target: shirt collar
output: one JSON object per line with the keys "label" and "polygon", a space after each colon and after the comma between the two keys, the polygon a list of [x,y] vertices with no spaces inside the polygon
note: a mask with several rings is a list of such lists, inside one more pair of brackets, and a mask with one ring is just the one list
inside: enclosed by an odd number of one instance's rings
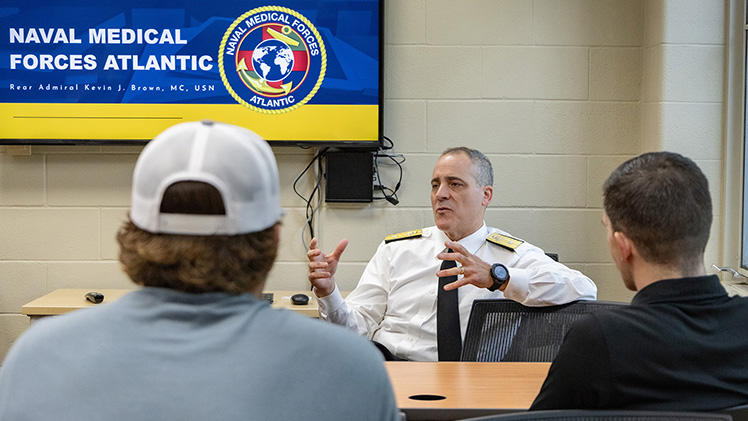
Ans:
{"label": "shirt collar", "polygon": [[632,305],[643,305],[677,301],[681,302],[692,301],[700,301],[719,298],[728,296],[725,290],[721,284],[717,275],[702,276],[661,280],[653,283],[640,290],[634,297],[631,302]]}
{"label": "shirt collar", "polygon": [[488,230],[484,221],[482,225],[478,230],[464,238],[458,241],[458,243],[465,247],[471,254],[475,254],[479,247],[485,243],[485,240],[488,235]]}

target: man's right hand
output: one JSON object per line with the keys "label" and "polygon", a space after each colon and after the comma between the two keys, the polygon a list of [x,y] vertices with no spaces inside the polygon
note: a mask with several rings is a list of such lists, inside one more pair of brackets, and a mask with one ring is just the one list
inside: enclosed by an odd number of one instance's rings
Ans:
{"label": "man's right hand", "polygon": [[348,239],[342,239],[336,247],[333,253],[325,255],[317,247],[318,240],[314,238],[310,241],[309,251],[306,253],[309,260],[309,266],[308,278],[310,282],[314,287],[314,292],[317,297],[324,297],[331,294],[335,288],[334,276],[341,256],[348,244]]}

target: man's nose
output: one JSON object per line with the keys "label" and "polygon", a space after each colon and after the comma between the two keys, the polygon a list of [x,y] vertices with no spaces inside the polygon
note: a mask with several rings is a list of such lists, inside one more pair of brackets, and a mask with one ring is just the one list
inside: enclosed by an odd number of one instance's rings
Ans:
{"label": "man's nose", "polygon": [[435,195],[437,198],[446,198],[449,196],[449,192],[447,187],[443,184],[438,186],[436,190]]}

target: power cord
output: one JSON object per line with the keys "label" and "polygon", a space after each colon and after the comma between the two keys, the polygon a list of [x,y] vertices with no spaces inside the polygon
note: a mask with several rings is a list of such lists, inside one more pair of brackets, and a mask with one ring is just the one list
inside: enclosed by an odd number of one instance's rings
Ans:
{"label": "power cord", "polygon": [[[404,155],[400,154],[393,154],[385,152],[394,148],[394,142],[384,135],[383,139],[389,143],[389,145],[383,145],[378,149],[374,155],[374,167],[375,179],[377,182],[374,186],[374,190],[382,193],[382,197],[374,197],[375,200],[386,200],[395,207],[399,202],[397,192],[401,185],[403,173],[402,165],[405,161]],[[380,158],[389,160],[381,163],[383,165],[396,165],[399,170],[398,180],[394,189],[387,186],[383,183],[379,167],[380,163]]]}
{"label": "power cord", "polygon": [[[315,237],[314,228],[314,217],[321,204],[321,190],[320,188],[322,179],[323,169],[322,159],[330,147],[326,147],[319,150],[313,157],[309,163],[296,179],[293,184],[294,193],[306,203],[305,213],[306,219],[306,224],[301,234],[301,239],[304,249],[308,251],[308,245],[311,239]],[[308,197],[304,197],[298,190],[297,185],[300,180],[309,170],[313,166],[316,161],[318,166],[315,168],[314,181],[314,186]],[[308,227],[309,231],[309,241],[305,237],[305,233]],[[317,196],[317,201],[316,205],[313,203],[315,195]]]}

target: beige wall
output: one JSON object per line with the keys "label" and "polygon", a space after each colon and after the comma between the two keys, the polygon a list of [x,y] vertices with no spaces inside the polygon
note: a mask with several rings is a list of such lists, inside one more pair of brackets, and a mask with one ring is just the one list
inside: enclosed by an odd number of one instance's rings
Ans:
{"label": "beige wall", "polygon": [[726,0],[650,0],[645,3],[645,34],[642,100],[643,130],[641,152],[657,150],[670,150],[680,152],[694,159],[709,178],[714,210],[714,219],[710,241],[705,258],[708,268],[714,263],[721,266],[723,251],[721,247],[724,233],[720,231],[721,219],[724,210],[723,175],[725,140],[723,115],[725,106],[725,75],[727,49],[724,43],[729,19]]}
{"label": "beige wall", "polygon": [[[600,300],[628,300],[633,295],[623,288],[608,254],[601,219],[601,184],[613,168],[629,157],[648,150],[671,149],[695,158],[711,179],[716,217],[720,215],[724,36],[726,17],[724,0],[470,0],[455,2],[436,0],[386,0],[385,134],[395,142],[395,152],[406,156],[399,206],[380,201],[370,205],[323,205],[317,216],[317,229],[323,249],[330,250],[343,236],[351,241],[338,274],[342,289],[352,289],[370,256],[386,234],[432,225],[428,193],[432,167],[440,152],[448,146],[465,145],[483,150],[493,162],[496,174],[495,196],[486,216],[487,222],[559,255],[562,261],[584,272],[598,283]],[[56,288],[126,288],[132,286],[119,270],[114,235],[128,208],[131,173],[140,148],[75,146],[67,147],[34,147],[31,156],[0,155],[0,358],[29,322],[19,311],[23,304]],[[284,218],[282,251],[268,282],[268,289],[307,289],[305,255],[301,239],[304,222],[304,202],[293,193],[292,184],[311,158],[313,152],[295,148],[274,148],[280,165]],[[721,233],[714,231],[708,248],[707,265],[718,258]],[[397,172],[389,166],[382,173],[393,185]],[[302,184],[302,192],[311,190],[309,177]]]}

